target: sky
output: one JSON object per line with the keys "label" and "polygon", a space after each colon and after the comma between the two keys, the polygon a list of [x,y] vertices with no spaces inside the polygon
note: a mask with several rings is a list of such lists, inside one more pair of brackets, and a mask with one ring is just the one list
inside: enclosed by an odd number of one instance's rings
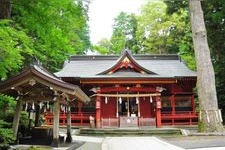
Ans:
{"label": "sky", "polygon": [[114,20],[115,17],[122,11],[130,13],[134,13],[138,14],[140,11],[140,7],[147,1],[145,0],[90,0],[89,11],[89,17],[90,35],[90,39],[93,44],[95,44],[103,38],[105,37],[109,39],[111,37],[112,33],[112,27]]}

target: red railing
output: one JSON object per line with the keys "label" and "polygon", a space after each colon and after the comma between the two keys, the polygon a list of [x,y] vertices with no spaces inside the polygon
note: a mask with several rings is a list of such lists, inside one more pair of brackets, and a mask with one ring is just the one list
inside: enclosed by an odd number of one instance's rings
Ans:
{"label": "red railing", "polygon": [[[90,126],[90,122],[89,117],[91,116],[95,118],[95,113],[85,112],[80,113],[72,112],[71,115],[71,122],[72,126]],[[47,113],[45,117],[45,121],[46,125],[52,125],[53,123],[53,119],[54,117],[52,113]],[[65,113],[60,113],[60,116],[59,121],[60,125],[66,125],[67,123],[67,114]]]}
{"label": "red railing", "polygon": [[174,112],[174,113],[170,111],[165,111],[167,112],[162,112],[161,115],[162,124],[165,125],[183,125],[187,124],[190,125],[197,124],[198,120],[198,113],[193,111],[178,111]]}

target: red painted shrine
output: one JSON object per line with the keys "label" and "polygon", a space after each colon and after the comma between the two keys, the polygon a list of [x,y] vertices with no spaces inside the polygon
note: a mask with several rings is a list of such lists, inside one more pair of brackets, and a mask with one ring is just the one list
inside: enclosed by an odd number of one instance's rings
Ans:
{"label": "red painted shrine", "polygon": [[[65,62],[63,69],[55,74],[58,77],[67,82],[77,85],[91,98],[91,102],[87,103],[77,102],[71,109],[72,113],[71,116],[72,126],[89,126],[89,117],[92,116],[95,120],[95,124],[97,128],[128,127],[160,127],[164,125],[191,125],[196,124],[198,119],[195,107],[193,88],[195,87],[197,77],[195,73],[188,69],[178,55],[132,55],[127,49],[119,56],[113,55],[71,56],[69,60]],[[66,113],[61,112],[60,119],[60,125],[66,124]],[[53,117],[50,112],[46,117],[46,124],[52,124]]]}

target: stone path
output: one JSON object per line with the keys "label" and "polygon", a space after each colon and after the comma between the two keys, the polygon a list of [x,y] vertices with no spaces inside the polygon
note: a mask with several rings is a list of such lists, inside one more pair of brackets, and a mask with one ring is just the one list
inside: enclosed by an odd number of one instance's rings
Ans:
{"label": "stone path", "polygon": [[[177,140],[175,140],[179,142],[184,141],[182,142],[186,141],[186,143],[180,145],[176,143],[177,147],[173,142],[169,142],[163,139],[158,138],[154,137],[104,137],[99,137],[79,136],[73,136],[74,141],[83,141],[87,142],[77,149],[78,150],[153,150],[151,149],[158,150],[186,150],[184,149],[191,150],[225,150],[225,147],[198,148],[194,148],[194,145],[198,146],[199,143],[192,138],[188,140],[190,142],[187,142],[187,139],[183,139]],[[204,139],[204,141],[210,142],[206,140],[207,138]],[[221,141],[216,140],[216,141],[221,142]],[[207,144],[204,145],[207,147]],[[188,147],[192,147],[193,148],[188,148]],[[195,142],[195,143],[192,142],[196,141]],[[185,144],[186,146],[183,145]]]}
{"label": "stone path", "polygon": [[163,141],[155,137],[108,137],[103,140],[102,146],[102,150],[152,150],[150,149],[159,150],[184,150],[184,149],[173,145]]}

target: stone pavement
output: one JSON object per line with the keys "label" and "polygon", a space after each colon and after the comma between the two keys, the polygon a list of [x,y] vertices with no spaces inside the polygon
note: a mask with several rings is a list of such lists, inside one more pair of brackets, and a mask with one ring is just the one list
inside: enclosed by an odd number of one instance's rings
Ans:
{"label": "stone pavement", "polygon": [[104,138],[98,137],[83,136],[79,136],[73,135],[72,138],[73,138],[73,142],[86,142],[81,146],[76,149],[77,150],[101,150],[102,148],[102,142]]}
{"label": "stone pavement", "polygon": [[185,150],[182,148],[178,147],[159,139],[155,137],[108,137],[103,140],[102,146],[102,150],[139,150],[152,150],[150,149],[159,150]]}
{"label": "stone pavement", "polygon": [[[152,150],[150,149],[159,150],[186,150],[184,149],[193,150],[225,150],[225,147],[221,147],[201,148],[194,148],[193,147],[198,144],[191,143],[187,143],[186,147],[184,145],[182,149],[181,146],[176,146],[170,142],[167,141],[163,139],[155,137],[104,137],[98,137],[80,136],[73,136],[74,141],[84,141],[85,143],[80,147],[76,150]],[[185,148],[190,144],[191,144],[192,148]],[[179,139],[178,142],[180,142]],[[191,141],[193,140],[192,138]]]}
{"label": "stone pavement", "polygon": [[[79,147],[78,148],[73,146],[69,147],[50,148],[52,149],[50,150],[153,150],[187,150],[225,150],[225,141],[225,137],[224,136],[218,137],[198,137],[200,136],[194,137],[175,137],[171,139],[172,138],[160,138],[148,136],[144,137],[97,137],[83,136],[79,136],[73,135],[73,143],[85,143]],[[25,149],[31,146],[32,145],[17,145],[16,148],[21,149]],[[216,147],[219,146],[221,147]]]}

